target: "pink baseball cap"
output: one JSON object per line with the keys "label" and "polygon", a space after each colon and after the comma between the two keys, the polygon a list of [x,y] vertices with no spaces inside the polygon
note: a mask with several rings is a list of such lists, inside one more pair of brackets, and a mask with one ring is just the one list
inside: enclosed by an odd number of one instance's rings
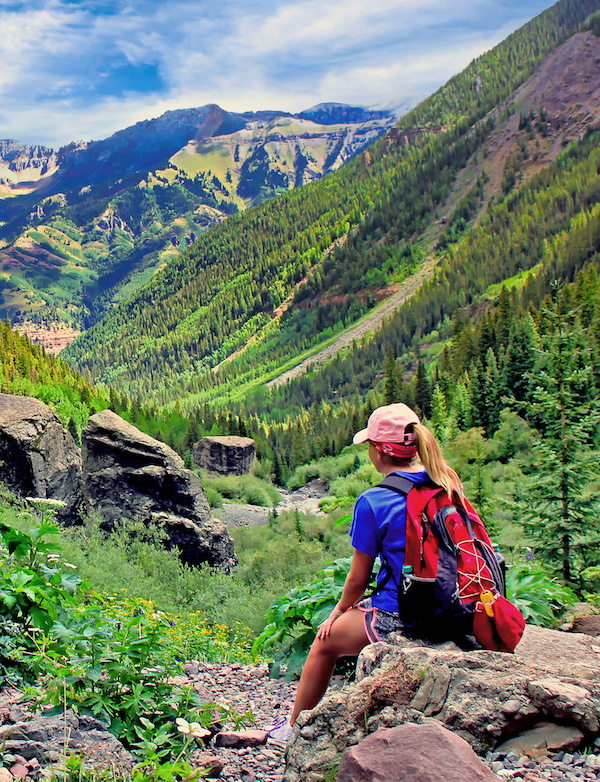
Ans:
{"label": "pink baseball cap", "polygon": [[379,407],[369,416],[367,427],[354,435],[353,440],[354,445],[368,441],[367,440],[380,443],[404,443],[406,425],[420,423],[420,419],[414,411],[403,403],[395,403],[395,404]]}

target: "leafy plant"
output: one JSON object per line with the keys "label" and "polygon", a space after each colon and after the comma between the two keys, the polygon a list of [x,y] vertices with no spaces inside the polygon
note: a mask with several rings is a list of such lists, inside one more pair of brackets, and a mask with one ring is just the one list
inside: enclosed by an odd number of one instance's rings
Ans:
{"label": "leafy plant", "polygon": [[61,572],[54,558],[61,546],[49,538],[59,534],[56,524],[46,521],[29,532],[23,532],[1,521],[0,530],[4,551],[0,556],[3,567],[0,576],[0,676],[8,679],[23,676],[32,668],[32,658],[38,648],[37,635],[49,633],[67,606],[76,606],[75,594],[81,583],[80,577],[71,572]]}
{"label": "leafy plant", "polygon": [[266,653],[275,648],[274,662],[270,665],[271,675],[278,676],[283,665],[286,667],[286,678],[292,678],[298,675],[301,671],[318,627],[329,615],[340,598],[345,580],[350,568],[351,558],[342,558],[335,561],[323,569],[321,577],[304,586],[292,589],[283,597],[269,607],[265,619],[265,627],[253,645],[253,654]]}
{"label": "leafy plant", "polygon": [[527,564],[518,564],[513,566],[508,570],[506,580],[507,596],[520,610],[527,621],[539,626],[554,627],[557,623],[561,615],[568,606],[572,606],[577,598],[574,592],[551,577],[541,567],[533,567]]}

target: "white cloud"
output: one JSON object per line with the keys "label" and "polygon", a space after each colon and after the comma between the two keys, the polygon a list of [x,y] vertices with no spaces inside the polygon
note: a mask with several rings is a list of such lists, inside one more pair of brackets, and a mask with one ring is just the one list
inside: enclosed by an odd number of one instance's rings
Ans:
{"label": "white cloud", "polygon": [[[545,0],[388,0],[232,0],[164,0],[82,0],[74,4],[61,0],[32,0],[26,3],[5,1],[0,12],[0,136],[57,146],[78,138],[101,138],[134,122],[174,109],[214,102],[232,111],[273,108],[297,111],[324,100],[364,104],[400,102],[403,98],[430,92],[545,6]],[[147,83],[134,84],[138,71],[141,79],[150,72]]]}

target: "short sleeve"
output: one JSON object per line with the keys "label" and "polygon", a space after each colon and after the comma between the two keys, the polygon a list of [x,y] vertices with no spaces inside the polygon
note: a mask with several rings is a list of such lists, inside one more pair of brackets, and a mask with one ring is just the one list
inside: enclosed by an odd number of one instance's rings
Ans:
{"label": "short sleeve", "polygon": [[352,546],[359,551],[369,556],[376,557],[380,551],[378,531],[373,511],[367,499],[362,494],[357,500],[354,508],[352,524],[349,534],[351,538]]}

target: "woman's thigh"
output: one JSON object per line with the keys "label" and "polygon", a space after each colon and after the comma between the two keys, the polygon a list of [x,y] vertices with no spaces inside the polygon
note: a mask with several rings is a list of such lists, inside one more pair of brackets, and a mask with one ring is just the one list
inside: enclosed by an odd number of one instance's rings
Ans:
{"label": "woman's thigh", "polygon": [[316,639],[313,645],[314,650],[337,658],[345,656],[357,655],[363,647],[370,643],[369,639],[366,633],[364,623],[364,612],[354,608],[344,613],[332,624],[330,635],[324,640]]}

